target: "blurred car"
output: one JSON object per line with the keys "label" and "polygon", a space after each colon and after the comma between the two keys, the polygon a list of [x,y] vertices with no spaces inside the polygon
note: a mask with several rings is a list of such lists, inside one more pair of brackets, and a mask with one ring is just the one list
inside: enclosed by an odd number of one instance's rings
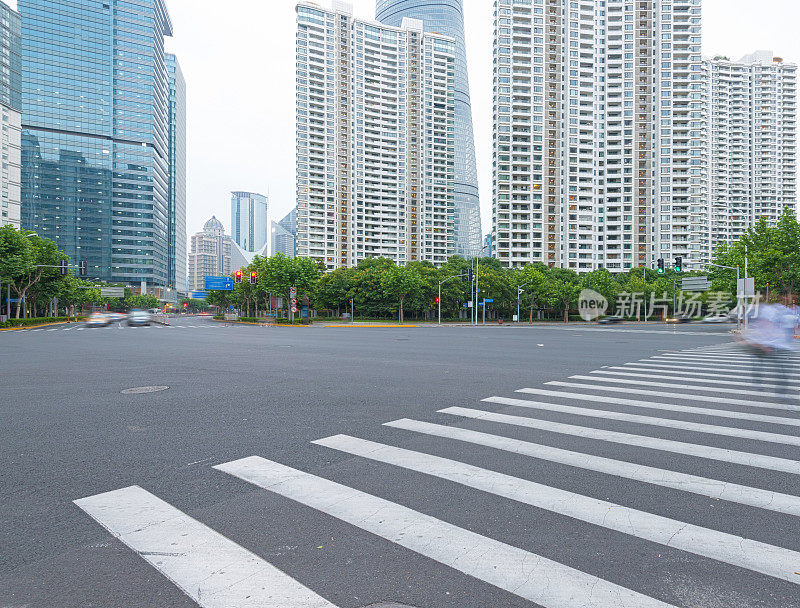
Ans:
{"label": "blurred car", "polygon": [[702,323],[719,324],[732,322],[728,315],[718,314],[720,315],[711,315],[706,317],[702,319]]}
{"label": "blurred car", "polygon": [[89,315],[86,321],[86,327],[103,327],[108,326],[111,322],[111,317],[107,313],[101,312],[94,312]]}
{"label": "blurred car", "polygon": [[674,324],[683,323],[688,323],[692,322],[693,318],[686,315],[680,315],[676,317],[669,317],[666,319],[666,323]]}
{"label": "blurred car", "polygon": [[133,310],[128,314],[127,323],[130,326],[149,326],[151,322],[151,312],[144,310]]}
{"label": "blurred car", "polygon": [[607,316],[600,319],[598,321],[599,324],[615,324],[623,322],[623,318],[619,316],[611,315],[612,316]]}
{"label": "blurred car", "polygon": [[123,313],[115,312],[111,312],[107,314],[109,316],[111,321],[121,321],[125,319],[126,319],[127,315]]}

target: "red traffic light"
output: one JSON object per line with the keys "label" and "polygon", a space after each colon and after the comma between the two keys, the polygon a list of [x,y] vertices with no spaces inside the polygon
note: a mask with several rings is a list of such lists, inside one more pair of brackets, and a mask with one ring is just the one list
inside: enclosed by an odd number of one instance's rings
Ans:
{"label": "red traffic light", "polygon": [[239,270],[235,272],[235,282],[237,283],[241,283],[243,274],[241,270]]}
{"label": "red traffic light", "polygon": [[257,272],[255,271],[251,271],[250,274],[250,283],[253,284],[257,283]]}
{"label": "red traffic light", "polygon": [[439,303],[440,302],[440,298],[438,297],[436,297],[435,300],[436,303]]}

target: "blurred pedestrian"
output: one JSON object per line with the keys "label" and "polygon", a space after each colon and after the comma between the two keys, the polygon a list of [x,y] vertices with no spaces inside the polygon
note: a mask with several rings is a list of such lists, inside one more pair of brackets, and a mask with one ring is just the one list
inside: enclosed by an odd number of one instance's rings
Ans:
{"label": "blurred pedestrian", "polygon": [[788,396],[790,388],[791,372],[791,362],[790,354],[794,352],[795,346],[793,336],[796,317],[790,310],[780,304],[760,305],[756,317],[750,322],[750,326],[744,335],[744,340],[750,351],[754,355],[753,374],[753,379],[756,384],[762,385],[768,382],[770,373],[774,373],[778,378],[774,381],[778,386],[778,392]]}

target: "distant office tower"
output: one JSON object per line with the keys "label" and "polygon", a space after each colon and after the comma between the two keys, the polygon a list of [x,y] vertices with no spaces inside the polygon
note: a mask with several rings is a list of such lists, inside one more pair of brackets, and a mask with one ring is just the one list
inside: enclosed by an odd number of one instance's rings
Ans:
{"label": "distant office tower", "polygon": [[400,26],[405,17],[422,20],[425,32],[435,32],[455,39],[455,254],[467,257],[477,255],[481,247],[482,232],[471,106],[465,43],[463,0],[377,0],[376,17],[378,21],[393,26]]}
{"label": "distant office tower", "polygon": [[416,260],[442,264],[454,251],[454,77],[455,45],[451,38],[422,31],[422,22],[407,18],[399,28],[353,18],[351,6],[337,1],[331,11],[303,1],[297,7],[297,255],[321,260],[329,268],[353,266],[364,258],[384,256],[400,264]]}
{"label": "distant office tower", "polygon": [[266,246],[268,237],[268,198],[260,194],[240,191],[232,193],[231,202],[231,235],[234,241],[245,251],[256,252],[260,251]]}
{"label": "distant office tower", "polygon": [[784,62],[767,51],[760,51],[736,61],[718,57],[705,62],[707,116],[706,137],[709,162],[708,202],[712,249],[716,244],[738,239],[742,233],[762,217],[774,223],[786,206],[796,209],[797,189],[796,65]]}
{"label": "distant office tower", "polygon": [[708,243],[706,216],[702,209],[704,148],[700,129],[694,127],[702,122],[701,0],[495,0],[493,231],[497,257],[508,267],[536,262],[583,271],[604,267],[615,273],[652,264],[654,259],[682,256],[686,268],[696,268]]}
{"label": "distant office tower", "polygon": [[187,291],[186,189],[186,96],[185,83],[179,62],[174,54],[166,54],[166,61],[169,89],[169,186],[168,190],[169,218],[168,283],[181,293]]}
{"label": "distant office tower", "polygon": [[20,34],[21,24],[19,14],[4,3],[0,1],[0,113],[2,120],[2,141],[0,145],[2,156],[2,175],[0,179],[0,226],[8,224],[19,228],[21,224],[20,191],[21,137],[21,81],[20,66],[21,40]]}
{"label": "distant office tower", "polygon": [[22,172],[22,226],[54,240],[76,262],[87,261],[89,277],[132,284],[169,285],[170,214],[169,197],[169,89],[163,38],[173,33],[164,0],[121,1],[19,0],[18,5],[22,20],[22,93],[23,97]]}
{"label": "distant office tower", "polygon": [[189,265],[188,286],[188,291],[203,291],[205,284],[204,277],[209,276],[226,276],[232,273],[232,264],[231,260],[233,243],[230,236],[224,234],[224,225],[213,215],[205,224],[202,232],[196,234],[191,237],[191,248],[188,258]]}
{"label": "distant office tower", "polygon": [[275,256],[278,252],[287,257],[294,258],[296,254],[297,216],[296,207],[291,212],[284,217],[280,222],[272,222],[271,233],[271,254]]}

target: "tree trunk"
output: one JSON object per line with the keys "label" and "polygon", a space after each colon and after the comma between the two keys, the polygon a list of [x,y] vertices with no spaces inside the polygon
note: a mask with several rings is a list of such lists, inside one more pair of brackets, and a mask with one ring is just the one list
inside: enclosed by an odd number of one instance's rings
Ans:
{"label": "tree trunk", "polygon": [[533,318],[534,304],[534,300],[532,296],[531,300],[530,313],[529,324],[532,324]]}
{"label": "tree trunk", "polygon": [[400,298],[399,317],[399,324],[402,325],[403,323],[403,316],[404,318],[403,311],[403,306],[404,298],[402,297]]}

